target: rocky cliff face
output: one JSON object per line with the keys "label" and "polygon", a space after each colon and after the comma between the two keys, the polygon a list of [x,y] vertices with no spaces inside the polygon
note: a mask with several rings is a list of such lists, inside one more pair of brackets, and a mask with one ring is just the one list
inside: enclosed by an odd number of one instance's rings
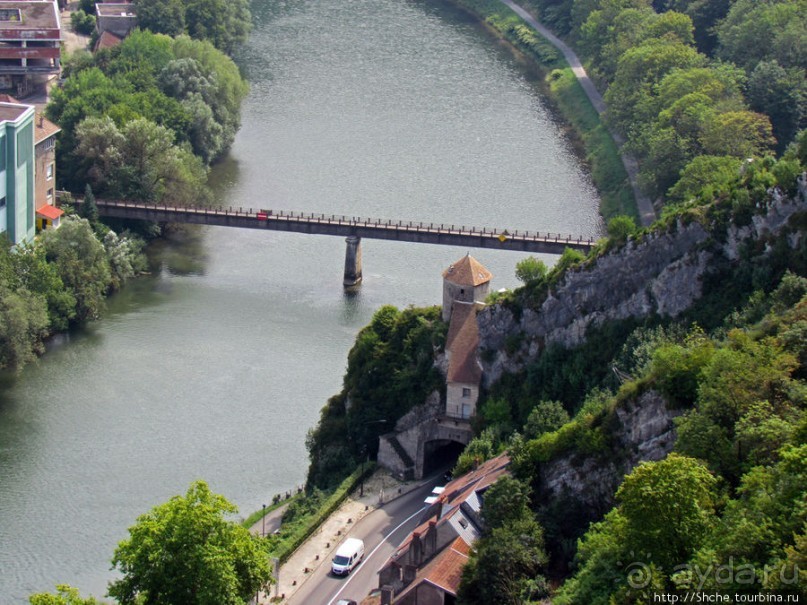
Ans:
{"label": "rocky cliff face", "polygon": [[619,426],[615,428],[615,436],[623,455],[619,457],[581,457],[577,452],[570,452],[541,465],[539,471],[540,483],[538,496],[543,502],[559,501],[572,501],[583,507],[591,519],[599,518],[613,506],[615,493],[625,475],[641,461],[661,460],[671,451],[675,442],[675,429],[673,420],[680,412],[669,409],[663,397],[655,391],[648,391],[632,402],[617,410]]}
{"label": "rocky cliff face", "polygon": [[[518,315],[503,305],[491,305],[478,314],[481,359],[484,370],[484,385],[489,388],[505,373],[515,373],[537,358],[547,345],[557,343],[568,348],[582,344],[588,330],[607,321],[645,317],[653,314],[675,317],[690,307],[702,294],[702,280],[718,260],[734,261],[739,258],[740,250],[745,243],[779,233],[788,226],[788,221],[795,213],[807,211],[807,179],[802,177],[796,200],[774,194],[764,213],[754,216],[749,225],[721,227],[705,226],[696,221],[685,224],[679,221],[666,231],[654,233],[601,256],[588,266],[568,271],[537,309],[525,307]],[[518,336],[519,347],[514,351],[505,345],[514,335]],[[803,233],[790,236],[790,246],[799,245]]]}

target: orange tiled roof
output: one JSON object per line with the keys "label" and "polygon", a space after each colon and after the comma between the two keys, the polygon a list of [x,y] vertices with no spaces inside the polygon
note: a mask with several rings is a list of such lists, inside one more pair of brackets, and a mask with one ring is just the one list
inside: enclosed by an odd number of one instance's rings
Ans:
{"label": "orange tiled roof", "polygon": [[422,570],[418,572],[415,580],[398,595],[395,600],[403,600],[407,594],[416,590],[421,583],[427,582],[447,593],[456,596],[461,580],[462,568],[468,560],[469,546],[460,538],[456,538],[454,542],[434,557]]}
{"label": "orange tiled roof", "polygon": [[39,144],[54,135],[61,131],[61,128],[46,118],[41,113],[37,113],[35,117],[35,144]]}
{"label": "orange tiled roof", "polygon": [[462,568],[468,560],[469,547],[461,538],[457,538],[451,545],[430,561],[422,571],[422,578],[449,593],[456,596],[460,584]]}
{"label": "orange tiled roof", "polygon": [[[433,516],[425,520],[411,533],[404,540],[391,557],[395,561],[401,554],[405,552],[412,540],[413,534],[423,534],[428,528],[430,524],[437,521],[441,523],[455,513],[459,506],[475,491],[480,490],[492,484],[503,474],[507,472],[507,467],[511,461],[507,453],[503,453],[481,464],[478,468],[455,479],[447,484],[444,491],[440,495],[438,501],[443,503],[444,510],[440,519],[435,519]],[[446,513],[445,507],[449,509]]]}
{"label": "orange tiled roof", "polygon": [[452,307],[452,312],[449,331],[446,343],[446,349],[450,352],[450,356],[447,377],[448,382],[472,384],[478,384],[482,376],[482,369],[477,360],[477,352],[479,341],[478,326],[476,320],[476,304],[455,302]]}
{"label": "orange tiled roof", "polygon": [[101,34],[96,42],[93,50],[96,51],[117,46],[122,42],[122,38],[107,30],[104,30]]}
{"label": "orange tiled roof", "polygon": [[443,277],[447,280],[458,285],[477,286],[491,280],[493,276],[482,264],[468,254],[447,268],[443,273]]}
{"label": "orange tiled roof", "polygon": [[48,219],[53,220],[57,219],[65,213],[62,210],[51,205],[46,204],[36,210],[36,213]]}

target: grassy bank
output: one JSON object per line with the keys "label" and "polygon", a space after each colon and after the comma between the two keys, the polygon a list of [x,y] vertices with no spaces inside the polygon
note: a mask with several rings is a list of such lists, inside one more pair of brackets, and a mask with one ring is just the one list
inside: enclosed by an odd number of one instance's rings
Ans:
{"label": "grassy bank", "polygon": [[289,504],[298,498],[302,496],[302,492],[298,492],[288,497],[276,496],[272,504],[254,512],[241,522],[242,526],[248,529],[252,528],[253,526],[265,516],[284,505]]}
{"label": "grassy bank", "polygon": [[375,463],[370,463],[356,470],[349,476],[332,492],[327,494],[318,490],[295,497],[291,501],[289,508],[284,512],[282,525],[278,534],[269,536],[271,557],[277,557],[281,563],[285,562],[300,545],[319,528],[322,523],[338,508],[361,481],[375,470]]}
{"label": "grassy bank", "polygon": [[638,219],[638,213],[629,182],[616,144],[610,135],[559,51],[530,27],[517,15],[497,0],[448,0],[453,4],[469,12],[479,19],[493,35],[506,41],[532,62],[544,76],[546,93],[549,100],[573,132],[591,172],[592,177],[601,197],[601,214],[607,220],[618,215],[628,215]]}

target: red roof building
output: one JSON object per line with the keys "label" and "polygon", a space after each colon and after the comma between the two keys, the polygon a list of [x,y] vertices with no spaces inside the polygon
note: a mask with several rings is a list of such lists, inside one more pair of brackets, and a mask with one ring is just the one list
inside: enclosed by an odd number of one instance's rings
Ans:
{"label": "red roof building", "polygon": [[395,605],[444,605],[454,602],[460,582],[462,569],[468,559],[471,546],[481,534],[483,527],[481,512],[484,499],[484,492],[506,472],[510,461],[506,453],[485,462],[476,469],[447,484],[424,514],[420,524],[404,541],[379,572],[379,586],[382,590],[381,604],[390,603],[393,595]]}

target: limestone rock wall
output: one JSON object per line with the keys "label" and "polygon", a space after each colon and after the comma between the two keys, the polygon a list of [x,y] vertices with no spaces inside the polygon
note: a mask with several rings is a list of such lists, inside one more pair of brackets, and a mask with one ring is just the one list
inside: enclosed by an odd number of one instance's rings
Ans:
{"label": "limestone rock wall", "polygon": [[671,451],[675,442],[674,418],[681,412],[669,409],[663,397],[655,391],[647,391],[636,400],[617,410],[620,426],[615,434],[620,444],[619,450],[625,455],[619,457],[609,456],[605,458],[598,456],[583,457],[573,452],[559,457],[540,466],[540,483],[538,496],[541,501],[570,500],[582,505],[592,519],[599,518],[612,508],[615,493],[625,475],[642,461],[661,460]]}
{"label": "limestone rock wall", "polygon": [[[678,223],[668,231],[650,234],[638,242],[630,241],[621,248],[598,258],[591,266],[570,270],[550,292],[537,310],[524,307],[519,316],[503,305],[491,305],[479,312],[480,356],[484,373],[483,386],[490,387],[505,373],[516,373],[539,355],[547,345],[554,343],[570,348],[582,343],[589,328],[611,320],[644,317],[653,314],[675,317],[690,307],[702,294],[702,280],[717,256],[737,260],[741,245],[750,238],[756,239],[780,231],[795,212],[807,210],[805,178],[800,180],[800,192],[795,200],[774,194],[765,214],[755,216],[749,225],[742,227],[729,226],[722,237],[716,238],[698,222]],[[520,347],[508,353],[507,340],[513,336],[519,336]],[[794,235],[790,242],[794,247],[802,236]]]}

